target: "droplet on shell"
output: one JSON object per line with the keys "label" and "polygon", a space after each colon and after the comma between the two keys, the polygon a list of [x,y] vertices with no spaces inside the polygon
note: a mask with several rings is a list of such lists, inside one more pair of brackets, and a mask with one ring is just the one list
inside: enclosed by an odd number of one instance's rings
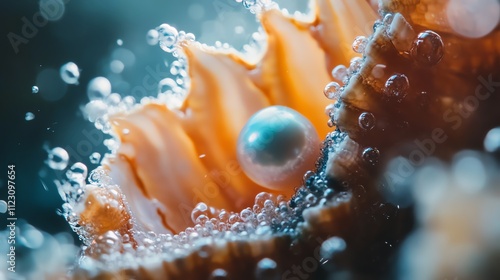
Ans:
{"label": "droplet on shell", "polygon": [[385,84],[385,88],[384,92],[386,97],[389,101],[394,101],[398,103],[402,102],[408,93],[410,86],[408,78],[403,74],[395,74],[388,79]]}
{"label": "droplet on shell", "polygon": [[374,165],[379,162],[378,161],[380,156],[380,153],[378,149],[377,148],[373,148],[369,147],[371,148],[367,148],[363,151],[362,156],[363,160],[368,163]]}
{"label": "droplet on shell", "polygon": [[440,62],[444,54],[444,44],[439,34],[432,31],[426,30],[428,31],[421,32],[414,41],[411,50],[411,54],[413,58],[419,65],[426,66],[431,66],[435,65]]}
{"label": "droplet on shell", "polygon": [[69,62],[61,66],[60,70],[60,74],[61,78],[65,83],[70,84],[78,84],[78,81],[80,76],[80,72],[78,67],[75,63],[71,62]]}
{"label": "droplet on shell", "polygon": [[376,121],[375,117],[372,113],[368,112],[364,112],[362,113],[361,113],[358,119],[358,123],[359,125],[362,129],[367,131],[373,129],[375,125]]}
{"label": "droplet on shell", "polygon": [[341,89],[340,85],[336,82],[329,82],[325,87],[323,92],[325,96],[329,99],[338,99],[340,96],[340,89]]}

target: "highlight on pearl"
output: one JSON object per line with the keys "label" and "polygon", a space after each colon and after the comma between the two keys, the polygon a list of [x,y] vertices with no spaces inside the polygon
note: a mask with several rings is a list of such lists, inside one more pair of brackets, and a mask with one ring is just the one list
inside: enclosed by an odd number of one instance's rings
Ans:
{"label": "highlight on pearl", "polygon": [[237,150],[238,160],[245,174],[255,182],[267,188],[277,190],[293,187],[300,183],[303,175],[307,170],[314,169],[314,164],[319,155],[320,140],[315,129],[309,120],[293,109],[283,106],[271,106],[259,111],[252,116],[241,131],[238,139]]}

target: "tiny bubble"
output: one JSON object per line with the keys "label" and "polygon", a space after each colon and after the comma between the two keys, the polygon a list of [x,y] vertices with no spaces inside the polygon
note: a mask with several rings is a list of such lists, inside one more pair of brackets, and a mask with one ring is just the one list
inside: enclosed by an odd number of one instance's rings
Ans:
{"label": "tiny bubble", "polygon": [[27,121],[31,121],[31,120],[35,119],[35,115],[31,112],[27,112],[25,116],[25,120]]}

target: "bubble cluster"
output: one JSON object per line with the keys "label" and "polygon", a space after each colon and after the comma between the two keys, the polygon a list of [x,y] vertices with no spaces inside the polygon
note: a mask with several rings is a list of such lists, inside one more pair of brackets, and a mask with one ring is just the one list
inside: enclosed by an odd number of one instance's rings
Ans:
{"label": "bubble cluster", "polygon": [[408,78],[403,74],[395,74],[386,80],[384,93],[387,100],[392,101],[399,103],[403,101],[407,95],[410,88],[410,84]]}
{"label": "bubble cluster", "polygon": [[48,158],[46,162],[47,162],[48,166],[54,170],[62,170],[66,168],[68,164],[69,159],[69,155],[65,149],[58,147],[56,147],[52,149],[47,151],[48,153]]}
{"label": "bubble cluster", "polygon": [[336,82],[329,82],[325,87],[323,91],[324,95],[329,99],[339,99],[341,91],[341,86]]}
{"label": "bubble cluster", "polygon": [[346,66],[342,65],[339,65],[335,67],[334,68],[332,71],[332,77],[337,80],[340,81],[344,81],[344,79],[346,79],[348,75],[348,70]]}
{"label": "bubble cluster", "polygon": [[367,131],[372,129],[375,127],[376,121],[375,117],[372,113],[368,112],[364,112],[362,113],[361,113],[358,119],[358,123],[359,125],[362,129]]}
{"label": "bubble cluster", "polygon": [[110,93],[111,95],[111,84],[109,80],[107,78],[103,77],[97,77],[93,79],[88,83],[87,92],[87,94],[90,100],[102,99],[106,98]]}
{"label": "bubble cluster", "polygon": [[364,53],[368,40],[365,36],[360,36],[356,37],[352,45],[352,49],[357,53],[361,53],[360,54]]}

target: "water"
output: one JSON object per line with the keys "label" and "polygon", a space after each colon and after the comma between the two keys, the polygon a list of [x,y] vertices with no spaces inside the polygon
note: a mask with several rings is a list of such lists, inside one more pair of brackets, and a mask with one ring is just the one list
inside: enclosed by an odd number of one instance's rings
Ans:
{"label": "water", "polygon": [[362,157],[364,161],[372,165],[374,165],[377,163],[378,163],[380,156],[380,151],[376,148],[369,147],[364,150],[362,154]]}
{"label": "water", "polygon": [[177,30],[173,27],[167,24],[161,24],[161,25],[156,28],[156,29],[158,33],[158,39],[160,48],[166,52],[170,53],[174,51],[179,38],[178,39],[179,34]]}
{"label": "water", "polygon": [[332,71],[332,77],[337,80],[339,81],[343,81],[347,76],[348,74],[348,70],[346,66],[342,65],[337,65]]}
{"label": "water", "polygon": [[158,44],[159,40],[159,33],[156,29],[152,29],[148,31],[146,36],[146,40],[148,44],[153,46],[154,45]]}
{"label": "water", "polygon": [[372,113],[368,112],[364,112],[362,113],[361,113],[358,119],[358,123],[359,125],[362,129],[367,131],[372,129],[375,127],[376,121],[375,117]]}

